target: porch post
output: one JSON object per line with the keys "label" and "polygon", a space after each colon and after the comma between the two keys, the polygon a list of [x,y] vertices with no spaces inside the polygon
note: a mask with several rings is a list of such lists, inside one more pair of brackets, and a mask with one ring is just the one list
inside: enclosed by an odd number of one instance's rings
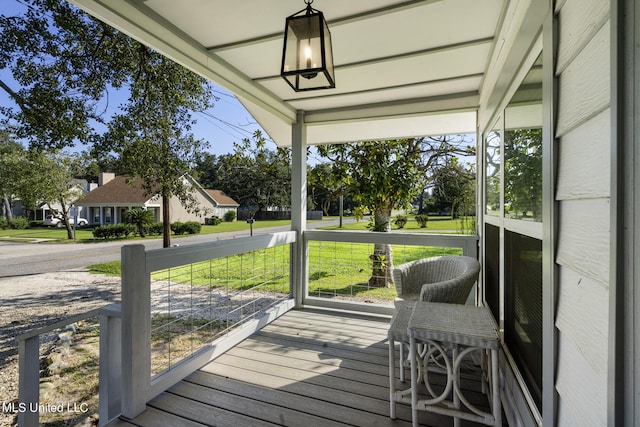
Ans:
{"label": "porch post", "polygon": [[306,137],[306,125],[304,121],[304,111],[300,110],[297,113],[297,121],[292,127],[292,158],[291,201],[291,229],[296,232],[296,243],[292,245],[291,264],[291,288],[296,307],[301,307],[308,291],[307,282],[307,258],[308,254],[307,247],[303,234],[306,227],[307,196],[306,157],[307,146]]}
{"label": "porch post", "polygon": [[557,95],[558,86],[555,75],[557,48],[557,22],[552,6],[543,24],[543,157],[542,172],[543,237],[542,241],[543,249],[543,274],[542,283],[543,309],[542,376],[542,426],[555,426],[557,421],[558,394],[555,387],[557,362],[557,341],[556,316],[557,298],[558,268],[555,261],[556,256],[558,213],[558,205],[555,199],[558,151],[555,133]]}
{"label": "porch post", "polygon": [[637,425],[640,418],[640,361],[638,357],[640,341],[640,293],[637,289],[640,278],[639,254],[640,255],[640,86],[640,0],[611,0],[611,190],[611,226],[608,348],[609,348],[607,408],[607,425],[615,427]]}
{"label": "porch post", "polygon": [[145,410],[150,386],[150,334],[151,323],[150,316],[150,276],[146,269],[146,257],[144,245],[124,245],[121,250],[122,299],[121,340],[122,351],[121,355],[122,391],[122,415],[130,419],[134,418]]}

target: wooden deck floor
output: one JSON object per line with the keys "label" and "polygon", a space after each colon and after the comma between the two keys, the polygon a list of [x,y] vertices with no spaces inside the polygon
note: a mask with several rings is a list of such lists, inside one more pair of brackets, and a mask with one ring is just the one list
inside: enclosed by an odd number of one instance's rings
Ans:
{"label": "wooden deck floor", "polygon": [[[148,403],[146,411],[132,421],[117,420],[111,426],[219,426],[247,427],[280,425],[309,427],[320,426],[411,426],[411,412],[408,405],[397,405],[397,420],[389,420],[388,361],[388,350],[386,338],[389,320],[348,314],[311,310],[297,311],[293,310]],[[420,412],[420,423],[425,426],[448,426],[453,424],[451,418]],[[479,388],[479,381],[467,377],[461,387],[472,390],[471,400],[483,402],[487,398],[476,392]],[[462,426],[473,426],[477,424],[463,421]],[[407,387],[397,381],[398,388]]]}

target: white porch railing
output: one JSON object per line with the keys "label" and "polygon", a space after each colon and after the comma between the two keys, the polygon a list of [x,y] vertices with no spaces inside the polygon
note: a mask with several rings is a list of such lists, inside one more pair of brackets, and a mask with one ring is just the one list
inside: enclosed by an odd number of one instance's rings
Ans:
{"label": "white porch railing", "polygon": [[40,393],[41,338],[75,323],[98,317],[100,334],[99,349],[99,396],[110,396],[110,402],[99,400],[99,419],[110,419],[120,414],[120,389],[119,385],[120,371],[120,363],[113,357],[109,357],[108,353],[114,354],[120,350],[120,308],[118,304],[112,304],[67,318],[42,328],[37,329],[17,337],[19,360],[19,388],[18,405],[15,409],[18,413],[18,425],[28,427],[40,425],[40,412],[59,412],[72,415],[86,412],[88,407],[86,402],[66,402],[42,403]]}
{"label": "white porch railing", "polygon": [[[289,281],[291,264],[289,246],[295,242],[296,232],[285,232],[254,237],[221,241],[203,244],[146,251],[143,245],[129,245],[122,248],[122,343],[121,354],[110,353],[110,357],[122,357],[122,416],[133,418],[144,411],[148,401],[294,306]],[[277,248],[287,248],[282,252],[264,253]]]}
{"label": "white porch railing", "polygon": [[[146,251],[143,245],[129,245],[122,248],[122,303],[84,314],[101,317],[99,408],[100,424],[104,425],[119,415],[132,419],[144,410],[148,401],[293,307],[297,299],[302,305],[358,311],[371,314],[393,315],[392,297],[388,304],[353,301],[367,286],[362,286],[371,272],[370,254],[375,244],[394,245],[394,261],[396,265],[416,258],[456,253],[477,257],[477,236],[331,231],[304,231],[302,242],[296,241],[296,232],[287,232],[180,247]],[[75,317],[20,337],[20,402],[38,402],[38,336],[54,328],[74,322]],[[329,278],[349,287],[346,299],[343,290],[330,289],[330,285],[316,286],[318,278]],[[20,425],[37,425],[38,414],[23,413]],[[296,282],[293,270],[302,271],[302,281]],[[338,276],[341,270],[351,271],[346,278]],[[303,250],[292,250],[291,245],[301,245]],[[296,259],[296,253],[303,253],[302,259]],[[361,277],[352,272],[361,270]]]}
{"label": "white porch railing", "polygon": [[[343,295],[366,294],[373,289],[368,283],[372,271],[372,261],[369,257],[373,252],[374,244],[392,245],[393,251],[393,264],[396,265],[416,259],[451,254],[460,254],[477,258],[478,252],[478,237],[474,235],[440,234],[418,234],[390,232],[384,233],[349,231],[307,230],[304,234],[304,240],[308,254],[307,263],[306,289],[302,290],[304,305],[359,311],[373,314],[392,315],[394,311],[392,299],[386,304],[375,303],[376,298],[366,298],[358,302],[344,300]],[[340,278],[335,288],[331,288],[334,278]],[[340,271],[349,271],[347,278]],[[318,284],[324,281],[325,286]],[[345,279],[348,283],[345,289]]]}

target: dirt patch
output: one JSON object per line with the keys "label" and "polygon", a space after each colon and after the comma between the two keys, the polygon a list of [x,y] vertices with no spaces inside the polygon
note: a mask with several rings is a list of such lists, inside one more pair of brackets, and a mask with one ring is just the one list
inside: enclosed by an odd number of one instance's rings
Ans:
{"label": "dirt patch", "polygon": [[[32,330],[46,326],[68,317],[86,312],[120,300],[120,278],[91,274],[83,270],[69,271],[0,279],[0,298],[2,309],[0,313],[0,402],[3,406],[0,415],[0,426],[5,427],[13,426],[18,422],[10,404],[18,405],[18,354],[16,337]],[[75,390],[60,388],[53,384],[45,386],[45,392],[49,387],[57,392],[48,392],[56,406],[49,406],[49,414],[63,406],[63,412],[82,411],[86,408],[79,406],[84,398],[74,395]],[[54,346],[59,333],[51,333],[41,338],[41,351],[43,355]],[[85,353],[80,352],[70,356],[67,367],[75,366],[76,358],[84,363],[91,358]],[[83,349],[83,342],[76,339],[73,344],[74,349]],[[83,423],[78,417],[71,425]],[[92,331],[86,339],[96,339],[91,337]]]}

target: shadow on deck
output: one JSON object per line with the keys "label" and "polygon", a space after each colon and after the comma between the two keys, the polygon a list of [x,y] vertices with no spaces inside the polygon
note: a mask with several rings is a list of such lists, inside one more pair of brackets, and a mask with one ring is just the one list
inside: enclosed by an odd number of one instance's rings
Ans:
{"label": "shadow on deck", "polygon": [[[240,427],[245,426],[280,425],[312,427],[317,426],[411,426],[411,409],[409,405],[397,404],[397,420],[389,419],[388,354],[387,339],[388,319],[325,311],[305,309],[291,311],[215,360],[189,376],[148,403],[146,411],[132,421],[116,420],[108,426],[198,426],[207,425]],[[480,394],[479,374],[464,378],[461,387],[470,391],[466,395],[474,402],[486,402],[486,396]],[[452,418],[434,414],[420,412],[420,424],[426,426],[453,426]],[[403,389],[408,386],[399,382],[396,369],[397,388]],[[462,420],[461,426],[473,426],[477,424]]]}

